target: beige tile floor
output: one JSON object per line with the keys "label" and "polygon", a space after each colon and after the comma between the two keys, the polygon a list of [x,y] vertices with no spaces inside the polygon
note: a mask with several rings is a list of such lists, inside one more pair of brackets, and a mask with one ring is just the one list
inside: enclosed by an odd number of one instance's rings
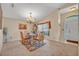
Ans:
{"label": "beige tile floor", "polygon": [[63,56],[64,55],[68,56],[71,55],[69,56],[75,55],[76,56],[78,54],[77,51],[78,53],[77,49],[78,49],[76,45],[72,45],[58,42],[51,40],[45,40],[45,41],[47,44],[36,50],[32,52],[30,52],[26,49],[28,48],[24,48],[26,47],[24,46],[18,41],[9,42],[3,45],[2,54],[0,55],[5,56]]}

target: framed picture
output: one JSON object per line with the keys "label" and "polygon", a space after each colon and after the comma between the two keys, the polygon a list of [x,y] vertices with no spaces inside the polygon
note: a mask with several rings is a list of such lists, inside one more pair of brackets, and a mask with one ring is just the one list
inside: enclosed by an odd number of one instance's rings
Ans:
{"label": "framed picture", "polygon": [[20,22],[19,27],[19,29],[22,30],[26,30],[27,29],[27,25],[25,24],[21,24]]}

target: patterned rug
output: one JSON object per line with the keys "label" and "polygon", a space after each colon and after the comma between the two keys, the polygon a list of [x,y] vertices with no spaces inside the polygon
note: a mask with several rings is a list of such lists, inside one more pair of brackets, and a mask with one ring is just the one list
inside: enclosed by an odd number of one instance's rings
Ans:
{"label": "patterned rug", "polygon": [[34,51],[39,48],[47,44],[45,43],[42,44],[42,42],[40,42],[40,45],[37,41],[34,45],[28,44],[24,46],[31,52]]}

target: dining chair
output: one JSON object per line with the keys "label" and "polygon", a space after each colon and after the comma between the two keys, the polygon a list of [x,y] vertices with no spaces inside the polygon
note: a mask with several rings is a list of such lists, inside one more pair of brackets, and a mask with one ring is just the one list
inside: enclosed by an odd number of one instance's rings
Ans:
{"label": "dining chair", "polygon": [[26,35],[25,36],[23,32],[20,32],[21,38],[22,45],[23,43],[25,45],[29,43],[29,41]]}
{"label": "dining chair", "polygon": [[39,32],[38,35],[34,35],[33,38],[33,45],[35,45],[38,40],[38,45],[40,46],[41,41],[43,45],[44,43],[44,33],[43,32]]}
{"label": "dining chair", "polygon": [[37,40],[35,39],[37,38],[36,35],[33,35],[32,37],[32,41],[33,41],[32,45],[35,45]]}
{"label": "dining chair", "polygon": [[42,45],[44,42],[44,34],[45,33],[42,32],[38,33],[38,37],[39,45],[42,40]]}

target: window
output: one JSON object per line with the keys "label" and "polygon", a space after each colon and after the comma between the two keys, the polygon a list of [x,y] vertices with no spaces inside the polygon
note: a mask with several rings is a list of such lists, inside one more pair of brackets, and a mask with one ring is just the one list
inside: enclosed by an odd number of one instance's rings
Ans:
{"label": "window", "polygon": [[43,23],[45,24],[39,24],[38,27],[38,31],[40,32],[44,32],[44,35],[49,35],[49,27],[48,23]]}

